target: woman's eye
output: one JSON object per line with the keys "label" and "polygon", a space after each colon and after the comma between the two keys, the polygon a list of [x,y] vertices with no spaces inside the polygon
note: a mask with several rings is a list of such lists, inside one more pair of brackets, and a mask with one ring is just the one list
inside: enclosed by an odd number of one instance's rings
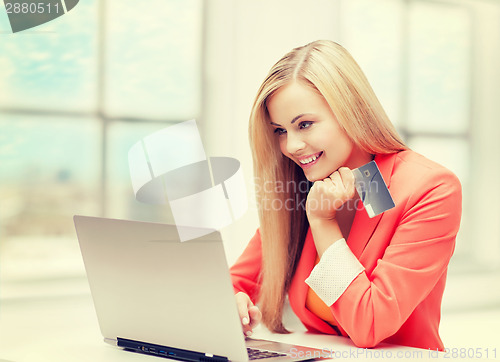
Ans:
{"label": "woman's eye", "polygon": [[299,127],[299,129],[303,129],[308,128],[314,123],[311,121],[302,121],[304,122],[300,122]]}
{"label": "woman's eye", "polygon": [[274,131],[274,133],[278,135],[282,135],[286,133],[286,130],[282,128],[276,128]]}

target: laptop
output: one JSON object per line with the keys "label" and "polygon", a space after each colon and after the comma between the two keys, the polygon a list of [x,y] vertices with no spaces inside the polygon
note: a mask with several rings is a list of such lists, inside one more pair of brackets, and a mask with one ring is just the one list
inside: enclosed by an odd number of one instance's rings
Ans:
{"label": "laptop", "polygon": [[245,361],[263,358],[267,361],[283,360],[294,361],[305,360],[321,356],[322,350],[244,337],[220,233],[215,231],[196,239],[181,242],[176,225],[81,216],[76,215],[74,219],[77,234],[100,328],[104,341],[127,350],[186,361]]}

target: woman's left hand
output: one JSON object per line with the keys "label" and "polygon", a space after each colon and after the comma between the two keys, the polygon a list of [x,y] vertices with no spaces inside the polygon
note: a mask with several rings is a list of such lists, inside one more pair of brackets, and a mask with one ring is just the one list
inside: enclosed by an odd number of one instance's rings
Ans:
{"label": "woman's left hand", "polygon": [[311,189],[308,194],[306,202],[306,211],[309,222],[316,220],[330,220],[335,219],[337,210],[339,210],[345,202],[353,198],[355,195],[354,176],[352,171],[346,167],[342,167],[323,180],[315,181]]}

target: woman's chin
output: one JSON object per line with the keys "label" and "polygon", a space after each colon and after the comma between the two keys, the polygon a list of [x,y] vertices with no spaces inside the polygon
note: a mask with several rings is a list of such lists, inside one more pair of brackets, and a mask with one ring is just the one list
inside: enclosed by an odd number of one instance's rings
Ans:
{"label": "woman's chin", "polygon": [[313,182],[317,181],[321,181],[329,177],[332,173],[336,171],[336,169],[332,170],[328,167],[324,167],[324,165],[313,165],[312,167],[308,168],[304,168],[301,166],[304,173],[304,175],[308,181]]}
{"label": "woman's chin", "polygon": [[305,172],[304,174],[308,181],[313,182],[317,181],[321,181],[328,177],[331,174],[322,175],[324,174],[314,173],[313,172],[309,173]]}

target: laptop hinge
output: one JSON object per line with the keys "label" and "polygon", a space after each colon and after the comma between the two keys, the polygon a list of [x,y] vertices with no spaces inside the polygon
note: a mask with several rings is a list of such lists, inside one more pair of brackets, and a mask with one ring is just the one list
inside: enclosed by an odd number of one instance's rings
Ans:
{"label": "laptop hinge", "polygon": [[165,346],[127,339],[118,337],[117,340],[117,346],[137,352],[185,361],[218,362],[228,362],[228,358],[223,356],[209,354]]}

